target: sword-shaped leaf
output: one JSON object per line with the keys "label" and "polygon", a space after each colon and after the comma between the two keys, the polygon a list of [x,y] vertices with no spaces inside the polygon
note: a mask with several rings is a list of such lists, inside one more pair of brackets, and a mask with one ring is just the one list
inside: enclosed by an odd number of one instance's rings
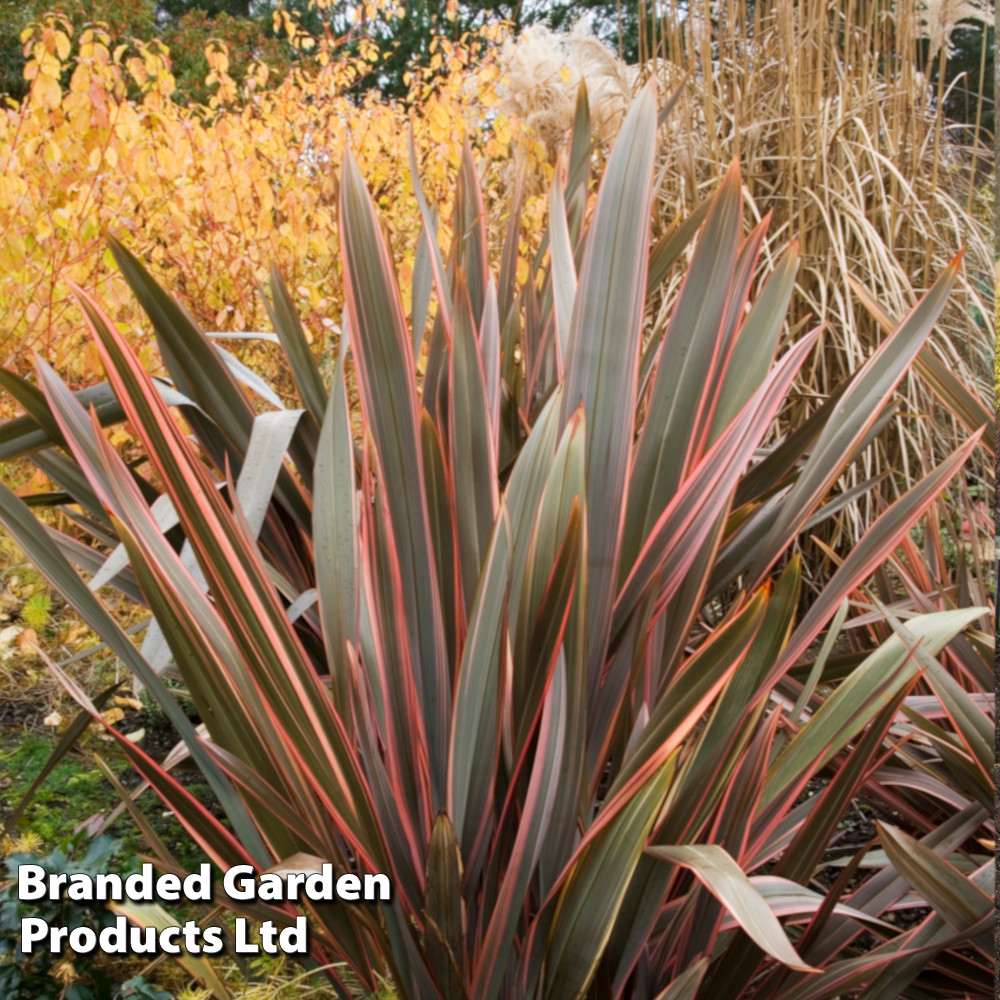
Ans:
{"label": "sword-shaped leaf", "polygon": [[263,296],[265,305],[288,361],[299,397],[318,427],[323,421],[327,403],[327,394],[314,357],[290,294],[277,266],[272,263],[269,282],[271,298]]}
{"label": "sword-shaped leaf", "polygon": [[[892,698],[915,678],[920,669],[913,657],[912,651],[899,636],[893,635],[874,652],[842,683],[825,700],[779,755],[769,770],[761,804],[764,809],[786,788],[804,777],[803,762],[807,762],[807,772],[813,772],[826,764],[841,747],[877,715],[886,700]],[[933,655],[937,655],[949,642],[982,613],[982,609],[974,608],[923,615],[909,620],[907,630]]]}
{"label": "sword-shaped leaf", "polygon": [[346,716],[350,702],[347,644],[357,644],[359,636],[359,598],[358,575],[360,562],[354,457],[344,371],[346,353],[343,342],[323,421],[314,473],[313,535],[316,554],[316,582],[321,625],[333,682],[332,689],[338,710]]}
{"label": "sword-shaped leaf", "polygon": [[933,329],[954,283],[961,260],[959,253],[891,336],[887,338],[859,371],[833,411],[788,495],[783,502],[778,517],[763,541],[751,577],[761,578],[788,543],[798,532],[853,455]]}
{"label": "sword-shaped leaf", "polygon": [[432,757],[430,764],[435,808],[445,806],[448,734],[451,709],[451,684],[424,487],[413,352],[391,260],[375,210],[356,163],[349,154],[345,157],[341,186],[340,240],[345,276],[345,294],[352,336],[352,355],[356,363],[361,403],[378,453],[399,564],[403,602],[401,610],[405,616],[423,716]]}
{"label": "sword-shaped leaf", "polygon": [[465,601],[464,607],[471,606],[496,515],[499,499],[495,472],[496,458],[489,416],[486,379],[477,333],[477,325],[464,280],[460,274],[455,283],[456,297],[449,383],[451,472],[454,480],[454,499],[458,535],[457,539]]}
{"label": "sword-shaped leaf", "polygon": [[586,448],[586,492],[588,500],[588,589],[587,638],[591,682],[598,676],[604,662],[624,519],[636,395],[647,265],[655,135],[655,91],[651,83],[634,102],[622,126],[603,179],[584,251],[568,341],[561,418],[564,425],[582,403],[587,423]]}
{"label": "sword-shaped leaf", "polygon": [[546,954],[543,995],[549,1000],[574,1000],[585,995],[618,915],[627,887],[671,783],[676,765],[672,755],[652,773],[618,813],[595,837],[588,838],[581,847],[562,886],[555,908]]}

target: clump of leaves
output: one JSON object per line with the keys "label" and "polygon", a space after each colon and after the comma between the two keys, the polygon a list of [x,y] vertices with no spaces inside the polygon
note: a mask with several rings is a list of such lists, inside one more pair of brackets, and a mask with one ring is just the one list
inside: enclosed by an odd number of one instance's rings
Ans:
{"label": "clump of leaves", "polygon": [[[768,220],[743,233],[740,168],[734,162],[713,198],[663,337],[644,343],[646,302],[694,234],[692,224],[649,248],[657,119],[655,92],[647,88],[629,112],[590,211],[587,95],[581,92],[569,161],[552,182],[549,230],[517,294],[519,198],[496,278],[489,274],[484,208],[471,149],[462,158],[447,259],[439,248],[434,213],[417,185],[424,234],[408,318],[384,232],[357,165],[348,155],[339,180],[339,227],[346,307],[333,385],[323,383],[282,278],[273,272],[268,308],[302,403],[292,411],[211,341],[117,242],[112,253],[151,320],[171,379],[154,379],[93,297],[78,295],[109,380],[75,396],[39,358],[38,384],[6,378],[28,415],[5,426],[10,451],[31,453],[81,506],[96,547],[42,528],[21,499],[0,488],[0,517],[24,550],[162,705],[189,755],[209,779],[231,826],[214,817],[162,766],[120,737],[123,750],[216,865],[388,872],[394,899],[379,908],[306,906],[314,960],[341,963],[371,991],[387,973],[401,998],[717,996],[820,1000],[863,986],[865,999],[985,991],[991,980],[989,858],[981,855],[993,798],[982,656],[985,609],[961,604],[963,591],[926,587],[907,535],[979,444],[979,430],[881,512],[801,615],[799,538],[838,510],[832,487],[861,456],[900,382],[931,334],[959,269],[955,259],[856,372],[787,436],[765,447],[766,435],[822,331],[813,330],[776,356],[798,260],[794,243],[752,303],[747,303]],[[812,882],[856,796],[879,809],[879,850],[858,854],[829,890]],[[140,652],[93,593],[109,582],[147,602],[153,615]],[[101,428],[128,419],[152,471],[125,464]],[[199,734],[162,679],[181,676],[205,728]],[[348,409],[347,357],[355,374],[360,412]],[[884,917],[894,906],[915,916],[905,930]],[[848,625],[856,639],[833,655],[834,639]],[[822,776],[823,792],[800,802],[808,781]],[[278,922],[295,916],[291,904],[266,910]],[[241,379],[273,407],[259,413]],[[874,873],[860,884],[852,878],[863,861]],[[93,573],[88,587],[67,560]]]}
{"label": "clump of leaves", "polygon": [[46,627],[49,623],[52,606],[51,598],[47,594],[41,593],[35,593],[30,596],[21,609],[20,614],[23,621],[30,627],[38,631]]}
{"label": "clump of leaves", "polygon": [[121,844],[109,836],[100,836],[88,841],[84,834],[77,834],[43,857],[14,850],[4,861],[5,875],[11,881],[0,887],[0,994],[7,1000],[112,1000],[113,996],[138,1000],[168,1000],[168,994],[153,987],[141,976],[133,977],[118,988],[109,978],[106,971],[94,964],[93,956],[53,955],[44,947],[27,956],[21,949],[20,935],[22,917],[43,918],[50,926],[89,927],[97,932],[114,923],[114,915],[103,906],[61,898],[55,901],[47,899],[25,902],[18,899],[17,870],[21,864],[41,865],[49,875],[76,872],[92,876],[114,870]]}

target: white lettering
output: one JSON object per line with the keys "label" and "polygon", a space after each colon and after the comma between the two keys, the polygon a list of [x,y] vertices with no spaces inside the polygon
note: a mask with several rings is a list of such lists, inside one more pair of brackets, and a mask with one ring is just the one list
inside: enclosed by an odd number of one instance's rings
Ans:
{"label": "white lettering", "polygon": [[[129,932],[129,942],[128,953],[135,954],[156,954],[158,950],[158,933],[155,927],[130,927]],[[124,921],[125,917],[119,918]]]}
{"label": "white lettering", "polygon": [[108,900],[121,901],[124,897],[123,881],[121,875],[114,873],[98,873],[95,879],[95,898],[101,900]]}
{"label": "white lettering", "polygon": [[224,947],[224,940],[221,927],[211,926],[203,929],[203,946],[202,950],[204,954],[211,955],[220,953]]}
{"label": "white lettering", "polygon": [[286,876],[286,899],[295,900],[299,899],[299,886],[306,882],[307,876],[306,872],[289,872]]}
{"label": "white lettering", "polygon": [[69,945],[72,950],[78,954],[85,955],[91,953],[97,946],[98,935],[91,927],[81,926],[71,930],[69,934]]}
{"label": "white lettering", "polygon": [[126,877],[124,891],[127,898],[134,902],[155,902],[152,870],[152,863],[146,862],[141,865],[140,872]]}
{"label": "white lettering", "polygon": [[259,946],[248,941],[248,919],[244,917],[237,917],[235,923],[235,950],[237,954],[259,954],[260,950]]}
{"label": "white lettering", "polygon": [[283,880],[280,875],[272,873],[265,873],[260,876],[258,894],[258,899],[268,901],[281,901],[285,898]]}
{"label": "white lettering", "polygon": [[308,926],[305,916],[300,916],[296,918],[294,926],[284,928],[279,934],[278,947],[280,952],[287,955],[298,954],[303,955],[308,953]]}
{"label": "white lettering", "polygon": [[[22,901],[29,901],[41,899],[46,895],[45,869],[41,865],[33,864],[23,864],[18,866],[18,899]],[[34,921],[40,918],[26,918]]]}
{"label": "white lettering", "polygon": [[157,880],[156,885],[156,894],[160,899],[173,902],[178,901],[180,897],[181,881],[179,877],[173,874],[168,873],[160,876]]}
{"label": "white lettering", "polygon": [[376,883],[379,887],[379,893],[377,897],[379,901],[391,901],[391,885],[389,879],[385,874],[377,873],[373,874],[369,873],[364,876],[364,899],[367,901],[372,901],[376,899],[375,890]]}
{"label": "white lettering", "polygon": [[359,898],[361,882],[358,876],[350,873],[346,873],[338,878],[337,883],[337,895],[341,898],[348,901],[357,901]]}
{"label": "white lettering", "polygon": [[181,950],[180,946],[176,944],[176,939],[180,934],[181,928],[177,926],[172,926],[161,931],[159,943],[161,950],[167,954],[175,955],[180,954]]}
{"label": "white lettering", "polygon": [[106,954],[125,954],[128,946],[128,931],[126,919],[122,916],[118,916],[113,925],[102,929],[99,935],[99,946],[101,951]]}
{"label": "white lettering", "polygon": [[[239,901],[254,900],[255,892],[253,875],[254,869],[249,865],[238,865],[231,868],[225,873],[223,883],[224,891],[231,899]],[[242,881],[238,879],[243,875]]]}
{"label": "white lettering", "polygon": [[206,862],[199,865],[199,872],[188,875],[183,881],[183,894],[185,899],[189,901],[211,901],[211,865]]}
{"label": "white lettering", "polygon": [[49,934],[49,926],[44,919],[36,917],[26,917],[21,920],[21,948],[25,955],[33,954],[35,944],[45,939]]}
{"label": "white lettering", "polygon": [[324,862],[321,867],[321,872],[308,875],[304,887],[304,891],[307,898],[314,901],[334,901],[334,892],[333,875],[334,867],[332,863]]}
{"label": "white lettering", "polygon": [[76,901],[94,900],[94,884],[91,876],[83,873],[73,873],[69,875],[68,886],[66,890],[67,898]]}

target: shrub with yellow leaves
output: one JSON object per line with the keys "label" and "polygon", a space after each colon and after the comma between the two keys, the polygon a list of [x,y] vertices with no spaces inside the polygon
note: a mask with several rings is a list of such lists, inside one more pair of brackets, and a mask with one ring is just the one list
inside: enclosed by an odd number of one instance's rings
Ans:
{"label": "shrub with yellow leaves", "polygon": [[[23,32],[30,93],[0,115],[0,364],[23,372],[37,349],[73,383],[92,382],[101,370],[92,344],[84,344],[69,287],[74,283],[109,303],[115,322],[145,351],[146,326],[104,247],[109,231],[127,242],[208,330],[222,331],[266,330],[266,315],[255,287],[274,260],[287,279],[311,342],[319,346],[333,333],[343,293],[337,252],[336,183],[334,168],[349,144],[369,178],[402,270],[404,293],[419,237],[416,205],[409,175],[407,136],[412,121],[419,169],[428,197],[450,218],[449,201],[464,139],[468,138],[484,165],[484,186],[496,192],[517,126],[497,112],[499,69],[495,57],[504,29],[489,27],[475,37],[435,40],[433,66],[409,77],[411,110],[370,90],[358,97],[357,80],[377,75],[377,47],[367,38],[348,49],[331,36],[310,36],[282,11],[284,32],[309,58],[278,82],[263,62],[249,67],[240,86],[231,75],[226,44],[214,41],[207,48],[209,104],[185,106],[175,99],[169,52],[157,42],[112,46],[109,34],[98,25],[78,33],[64,16],[51,16]],[[369,15],[397,17],[395,9],[379,3]],[[59,81],[75,62],[67,88]]]}

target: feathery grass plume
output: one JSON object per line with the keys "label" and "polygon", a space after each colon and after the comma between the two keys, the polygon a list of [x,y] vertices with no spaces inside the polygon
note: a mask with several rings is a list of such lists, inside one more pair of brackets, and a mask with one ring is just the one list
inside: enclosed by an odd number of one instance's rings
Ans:
{"label": "feathery grass plume", "polygon": [[951,37],[957,29],[973,27],[969,22],[976,22],[980,24],[991,24],[994,18],[994,5],[988,0],[919,0],[917,4],[921,35],[930,41],[929,62],[933,61],[944,48],[950,53]]}
{"label": "feathery grass plume", "polygon": [[605,149],[615,135],[632,100],[635,76],[613,51],[590,33],[587,22],[582,19],[567,33],[555,32],[541,25],[527,28],[516,38],[505,40],[500,57],[503,79],[501,112],[522,121],[541,142],[550,163],[554,163],[558,152],[564,145],[573,123],[580,83],[586,83],[590,105],[593,136]]}

